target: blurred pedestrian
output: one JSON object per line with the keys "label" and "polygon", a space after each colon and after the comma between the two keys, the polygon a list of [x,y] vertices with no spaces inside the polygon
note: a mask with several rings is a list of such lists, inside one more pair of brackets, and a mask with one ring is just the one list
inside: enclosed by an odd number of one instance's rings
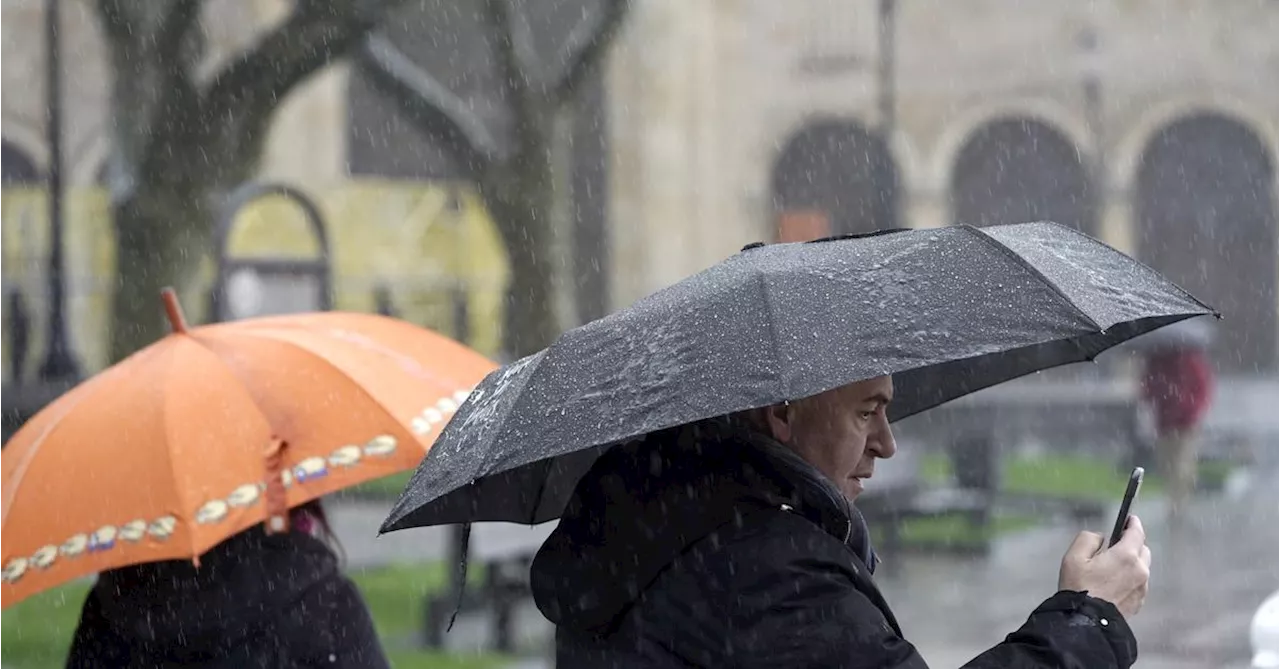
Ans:
{"label": "blurred pedestrian", "polygon": [[376,669],[388,667],[369,613],[355,585],[341,573],[336,542],[321,504],[316,499],[290,511],[290,531],[268,535],[260,523],[222,542],[200,557],[199,567],[184,559],[129,566],[101,573],[84,604],[67,663],[68,669],[155,669],[180,666],[213,669],[274,669],[320,667],[339,669]]}
{"label": "blurred pedestrian", "polygon": [[1198,470],[1198,436],[1200,425],[1211,404],[1214,387],[1214,375],[1211,360],[1203,347],[1189,343],[1171,343],[1149,349],[1145,354],[1141,386],[1141,399],[1149,409],[1155,433],[1158,470],[1167,480],[1170,514],[1175,517],[1181,514],[1196,486]]}

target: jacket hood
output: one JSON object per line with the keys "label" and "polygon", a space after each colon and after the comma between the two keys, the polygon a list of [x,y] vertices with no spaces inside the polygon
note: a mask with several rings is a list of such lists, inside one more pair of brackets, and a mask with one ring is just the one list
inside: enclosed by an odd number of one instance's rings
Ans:
{"label": "jacket hood", "polygon": [[180,655],[198,655],[213,649],[224,648],[247,636],[299,599],[307,589],[338,573],[337,557],[322,541],[298,532],[269,536],[258,526],[233,536],[201,556],[199,568],[187,560],[158,562],[122,568],[102,573],[93,589],[104,618],[116,634],[136,645],[172,649]]}
{"label": "jacket hood", "polygon": [[531,585],[538,608],[554,624],[584,631],[604,631],[616,624],[664,569],[691,546],[713,532],[732,523],[740,525],[745,514],[758,509],[786,507],[801,514],[849,546],[872,569],[875,562],[864,520],[849,501],[811,465],[777,442],[720,418],[655,433],[607,451],[579,482],[558,526],[537,554],[531,568]]}

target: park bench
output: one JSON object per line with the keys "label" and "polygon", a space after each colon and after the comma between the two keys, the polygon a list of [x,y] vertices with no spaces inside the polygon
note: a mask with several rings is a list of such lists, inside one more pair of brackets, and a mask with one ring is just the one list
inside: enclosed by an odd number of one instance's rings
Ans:
{"label": "park bench", "polygon": [[[546,523],[532,527],[507,523],[476,523],[472,527],[467,560],[483,572],[478,585],[470,579],[459,600],[457,567],[462,558],[459,551],[461,526],[450,527],[451,558],[448,562],[451,586],[440,595],[427,597],[424,638],[427,647],[459,651],[494,650],[507,653],[539,644],[551,638],[552,628],[533,605],[529,583],[529,569],[534,556],[556,524]],[[457,615],[453,629],[445,633],[456,609]]]}

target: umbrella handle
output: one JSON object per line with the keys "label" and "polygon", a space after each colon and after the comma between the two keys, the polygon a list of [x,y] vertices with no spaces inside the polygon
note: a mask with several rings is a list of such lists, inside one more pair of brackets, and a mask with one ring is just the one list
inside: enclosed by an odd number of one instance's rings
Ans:
{"label": "umbrella handle", "polygon": [[283,472],[283,457],[287,442],[275,436],[264,454],[264,461],[266,473],[266,483],[265,500],[267,512],[266,529],[266,534],[274,534],[287,532],[289,528],[287,494],[282,476]]}
{"label": "umbrella handle", "polygon": [[179,334],[187,333],[187,323],[182,309],[177,297],[176,292],[172,287],[164,287],[161,292],[161,296],[165,311],[173,332]]}

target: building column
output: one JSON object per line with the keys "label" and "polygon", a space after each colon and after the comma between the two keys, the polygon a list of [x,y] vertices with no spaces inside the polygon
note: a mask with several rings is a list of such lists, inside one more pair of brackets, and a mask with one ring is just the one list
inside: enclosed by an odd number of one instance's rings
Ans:
{"label": "building column", "polygon": [[1110,191],[1103,198],[1099,215],[1097,233],[1101,241],[1131,256],[1135,256],[1137,249],[1131,193]]}
{"label": "building column", "polygon": [[952,223],[949,219],[950,202],[947,196],[944,192],[909,191],[903,194],[900,222],[903,227],[917,229],[936,228],[945,227]]}

